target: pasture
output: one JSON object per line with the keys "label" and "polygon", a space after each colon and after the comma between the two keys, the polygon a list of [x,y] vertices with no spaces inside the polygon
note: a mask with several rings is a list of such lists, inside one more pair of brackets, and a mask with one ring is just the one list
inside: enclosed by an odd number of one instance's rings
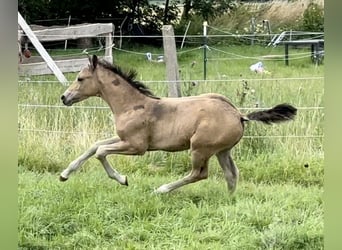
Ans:
{"label": "pasture", "polygon": [[[208,51],[207,81],[203,81],[202,49],[183,49],[178,55],[183,95],[193,95],[210,92],[215,92],[225,95],[244,112],[253,111],[255,107],[268,108],[282,102],[289,102],[298,108],[298,115],[294,121],[284,124],[269,126],[255,122],[247,124],[244,139],[232,150],[232,155],[240,171],[240,180],[234,197],[229,197],[222,172],[215,158],[210,159],[208,179],[185,187],[165,195],[155,195],[152,191],[160,185],[184,176],[190,169],[188,151],[174,153],[150,152],[143,156],[108,156],[109,161],[123,174],[128,176],[130,186],[125,187],[108,178],[100,163],[93,157],[65,183],[58,182],[59,173],[73,160],[94,142],[114,135],[113,118],[105,103],[95,97],[68,108],[61,105],[60,97],[66,87],[56,82],[54,77],[48,76],[21,78],[18,85],[19,187],[19,224],[18,233],[20,249],[323,249],[323,162],[324,78],[324,65],[315,65],[311,63],[306,50],[291,50],[289,66],[284,66],[284,60],[261,60],[260,56],[272,54],[283,54],[283,48],[267,48],[256,46],[230,46]],[[125,51],[113,50],[114,61],[124,69],[135,69],[138,73],[138,79],[145,83],[157,96],[166,96],[165,64],[146,61],[145,53],[162,54],[163,50],[147,47],[138,47]],[[268,74],[259,74],[250,71],[249,66],[260,60],[264,62]],[[68,80],[73,80],[76,74],[67,74]]]}

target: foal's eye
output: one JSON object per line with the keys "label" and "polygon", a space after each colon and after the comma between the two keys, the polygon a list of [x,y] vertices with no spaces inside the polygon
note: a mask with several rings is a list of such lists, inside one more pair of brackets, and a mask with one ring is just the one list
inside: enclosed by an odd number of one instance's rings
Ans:
{"label": "foal's eye", "polygon": [[79,77],[78,76],[77,81],[81,82],[85,79],[80,77]]}

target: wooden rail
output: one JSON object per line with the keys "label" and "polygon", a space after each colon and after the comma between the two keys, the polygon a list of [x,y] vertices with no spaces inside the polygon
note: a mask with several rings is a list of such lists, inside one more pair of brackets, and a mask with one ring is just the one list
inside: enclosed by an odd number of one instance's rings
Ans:
{"label": "wooden rail", "polygon": [[[18,70],[19,75],[42,75],[56,73],[52,71],[70,72],[76,72],[86,65],[88,61],[87,57],[66,59],[53,61],[42,46],[40,42],[60,41],[76,39],[101,35],[105,36],[105,52],[103,58],[111,63],[113,62],[112,49],[113,37],[112,39],[113,28],[114,28],[112,23],[97,23],[93,24],[82,24],[65,27],[53,27],[51,28],[45,27],[32,31],[29,27],[23,32],[32,34],[29,37],[31,41],[34,40],[34,46],[41,48],[38,51],[42,57],[41,62],[32,62],[32,59],[25,59],[23,63],[19,63]],[[65,77],[59,73],[60,78]]]}

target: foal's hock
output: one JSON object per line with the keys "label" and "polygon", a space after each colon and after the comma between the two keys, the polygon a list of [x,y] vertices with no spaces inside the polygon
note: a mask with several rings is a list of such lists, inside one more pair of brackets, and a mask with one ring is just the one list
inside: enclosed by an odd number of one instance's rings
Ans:
{"label": "foal's hock", "polygon": [[192,171],[186,176],[176,181],[161,186],[155,191],[159,193],[165,193],[185,185],[204,179],[208,177],[208,161],[211,156],[216,155],[227,182],[229,192],[233,193],[235,191],[239,175],[239,171],[232,159],[230,151],[240,140],[243,135],[245,121],[260,121],[267,124],[276,123],[292,120],[296,116],[297,109],[289,104],[280,104],[270,109],[254,112],[244,115],[223,95],[211,93],[188,97],[174,98],[160,98],[156,96],[142,83],[134,79],[137,74],[133,71],[125,73],[118,67],[94,56],[89,58],[90,64],[79,72],[75,80],[68,88],[61,97],[64,104],[70,106],[92,96],[100,97],[107,103],[113,112],[117,137],[97,142],[71,163],[60,175],[60,181],[66,181],[71,173],[78,169],[87,159],[94,155],[102,164],[109,177],[124,185],[128,185],[127,177],[121,174],[111,166],[106,157],[110,154],[141,155],[148,151],[160,150],[172,152],[190,149],[192,165]]}

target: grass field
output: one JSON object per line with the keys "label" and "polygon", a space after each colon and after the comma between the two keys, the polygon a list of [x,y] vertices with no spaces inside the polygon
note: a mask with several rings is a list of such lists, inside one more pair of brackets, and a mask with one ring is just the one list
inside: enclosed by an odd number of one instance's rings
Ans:
{"label": "grass field", "polygon": [[[262,60],[261,56],[283,54],[283,48],[267,48],[255,46],[230,46],[208,50],[208,64],[207,81],[203,81],[202,49],[186,50],[178,55],[183,95],[193,95],[208,92],[217,92],[225,95],[246,113],[256,106],[266,108],[282,102],[289,102],[299,108],[296,120],[290,123],[273,126],[251,123],[246,128],[245,137],[234,149],[233,156],[240,170],[241,176],[236,195],[229,197],[224,179],[216,159],[210,160],[209,179],[193,184],[166,195],[154,195],[153,190],[162,184],[183,177],[190,170],[188,152],[169,153],[161,152],[152,152],[142,156],[110,156],[109,160],[121,173],[128,175],[130,186],[124,187],[109,179],[98,161],[92,158],[64,184],[58,181],[58,174],[74,159],[97,140],[115,135],[112,115],[100,99],[92,98],[70,108],[61,107],[60,95],[66,89],[49,76],[22,78],[18,85],[19,175],[19,249],[323,249],[323,206],[322,202],[324,169],[322,144],[324,113],[324,65],[315,65],[311,63],[306,50],[290,50],[290,66],[286,67],[282,60]],[[162,50],[146,47],[128,48],[129,52],[114,50],[114,61],[126,69],[133,68],[138,71],[138,79],[144,82],[159,96],[167,96],[164,64],[147,62],[144,53],[162,54]],[[269,74],[257,74],[249,70],[249,66],[259,60],[263,62]],[[76,74],[68,74],[67,78],[72,81]]]}

